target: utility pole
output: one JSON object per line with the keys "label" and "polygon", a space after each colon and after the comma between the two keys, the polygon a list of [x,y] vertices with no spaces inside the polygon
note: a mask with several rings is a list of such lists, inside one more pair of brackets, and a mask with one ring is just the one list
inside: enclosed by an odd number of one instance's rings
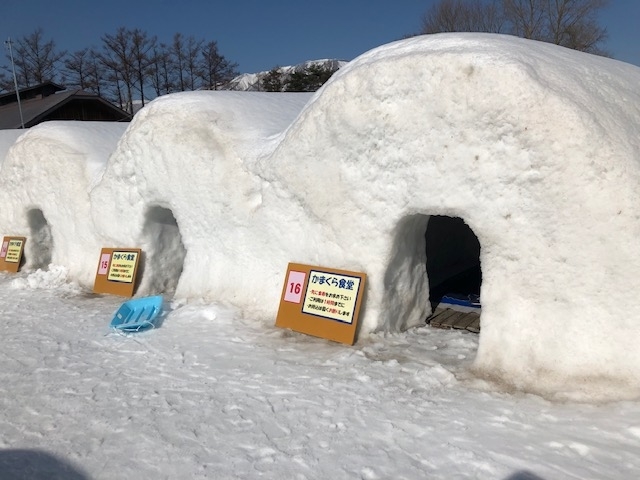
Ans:
{"label": "utility pole", "polygon": [[20,97],[17,80],[14,61],[12,51],[11,39],[9,37],[5,42],[5,44],[8,48],[11,62],[14,82],[19,112],[20,116],[21,126],[22,129],[25,129],[23,115],[21,105]]}

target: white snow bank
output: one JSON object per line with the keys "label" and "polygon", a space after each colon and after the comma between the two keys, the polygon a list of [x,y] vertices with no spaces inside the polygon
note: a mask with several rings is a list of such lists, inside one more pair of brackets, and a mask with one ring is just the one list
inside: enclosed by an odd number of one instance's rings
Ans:
{"label": "white snow bank", "polygon": [[3,207],[0,211],[0,223],[4,234],[28,236],[25,251],[27,268],[46,268],[50,262],[68,267],[70,278],[87,285],[92,284],[96,262],[101,242],[96,239],[89,210],[89,191],[99,181],[110,153],[114,150],[118,140],[127,127],[126,123],[53,121],[41,124],[26,131],[9,150],[4,161],[0,178],[0,193]]}
{"label": "white snow bank", "polygon": [[398,42],[368,52],[340,70],[311,101],[263,167],[264,175],[303,202],[318,222],[325,224],[344,253],[320,256],[321,263],[367,271],[369,282],[363,330],[395,330],[422,323],[429,312],[424,236],[430,214],[462,217],[481,242],[482,286],[481,342],[475,365],[478,371],[525,389],[557,391],[564,388],[617,389],[622,396],[640,395],[640,325],[636,320],[640,299],[635,293],[640,287],[640,162],[640,68],[547,44],[503,36],[474,34],[429,35]]}

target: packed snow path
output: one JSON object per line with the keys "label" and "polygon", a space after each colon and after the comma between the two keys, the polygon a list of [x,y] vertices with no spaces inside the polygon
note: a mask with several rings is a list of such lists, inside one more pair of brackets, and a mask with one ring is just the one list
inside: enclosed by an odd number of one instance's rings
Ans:
{"label": "packed snow path", "polygon": [[122,298],[85,294],[59,282],[56,271],[14,277],[0,273],[0,433],[0,471],[20,478],[103,479],[247,478],[300,479],[353,478],[376,479],[472,478],[477,479],[610,479],[631,478],[640,468],[640,405],[635,402],[599,405],[551,402],[535,396],[503,392],[467,373],[477,347],[478,335],[423,327],[400,334],[374,337],[351,348],[239,318],[231,308],[211,305],[171,305],[160,329],[126,337],[109,331],[108,324]]}

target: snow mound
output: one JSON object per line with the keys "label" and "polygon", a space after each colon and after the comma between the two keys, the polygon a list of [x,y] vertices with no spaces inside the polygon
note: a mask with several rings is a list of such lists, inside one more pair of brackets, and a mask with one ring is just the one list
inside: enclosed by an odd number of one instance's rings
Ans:
{"label": "snow mound", "polygon": [[70,293],[80,293],[80,287],[69,280],[68,275],[68,271],[65,267],[58,265],[51,265],[45,270],[39,269],[24,276],[13,279],[9,284],[10,287],[16,289],[43,289],[63,291]]}
{"label": "snow mound", "polygon": [[[283,132],[310,98],[310,94],[209,91],[182,93],[162,97],[152,102],[136,116],[109,163],[102,181],[91,193],[94,221],[102,236],[115,244],[140,245],[146,253],[145,274],[138,292],[149,292],[160,289],[188,298],[206,298],[239,303],[246,307],[248,302],[263,304],[259,289],[254,289],[252,283],[244,280],[248,272],[256,276],[256,283],[263,283],[261,258],[267,254],[259,240],[267,236],[277,238],[277,234],[269,230],[281,228],[282,212],[272,212],[276,219],[269,219],[262,207],[264,182],[252,171],[257,158],[272,151]],[[281,274],[287,260],[284,252],[273,275]],[[288,247],[284,242],[279,250],[286,251]]]}
{"label": "snow mound", "polygon": [[477,236],[481,247],[482,287],[481,339],[475,366],[477,372],[494,375],[523,389],[556,390],[592,382],[590,389],[614,383],[627,386],[626,394],[640,394],[640,352],[634,345],[640,329],[635,319],[640,300],[634,293],[640,286],[640,225],[636,208],[640,201],[640,68],[543,43],[499,35],[452,34],[419,37],[390,44],[368,52],[339,70],[307,106],[268,161],[263,162],[263,176],[298,198],[316,220],[331,230],[331,239],[344,249],[342,254],[321,256],[322,263],[367,271],[369,279],[363,330],[397,330],[422,323],[430,312],[428,275],[425,269],[425,231],[432,214],[462,218]]}
{"label": "snow mound", "polygon": [[18,138],[8,151],[0,177],[0,197],[3,207],[0,211],[0,224],[6,234],[21,234],[29,237],[25,247],[26,265],[28,269],[46,268],[51,263],[67,266],[71,277],[87,285],[93,281],[94,270],[100,249],[91,220],[89,204],[89,192],[99,181],[109,156],[127,127],[125,123],[52,121],[44,123],[30,129]]}

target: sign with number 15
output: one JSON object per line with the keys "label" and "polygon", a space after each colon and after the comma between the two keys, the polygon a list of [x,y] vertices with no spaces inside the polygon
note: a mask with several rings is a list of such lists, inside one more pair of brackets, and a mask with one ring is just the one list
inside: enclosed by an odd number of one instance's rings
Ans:
{"label": "sign with number 15", "polygon": [[136,287],[136,281],[139,263],[141,256],[141,250],[137,248],[102,248],[95,279],[93,291],[96,293],[102,293],[118,295],[126,297],[132,297]]}
{"label": "sign with number 15", "polygon": [[25,237],[21,237],[5,236],[2,241],[2,244],[0,248],[0,271],[6,271],[14,273],[18,272],[21,266],[26,239]]}

